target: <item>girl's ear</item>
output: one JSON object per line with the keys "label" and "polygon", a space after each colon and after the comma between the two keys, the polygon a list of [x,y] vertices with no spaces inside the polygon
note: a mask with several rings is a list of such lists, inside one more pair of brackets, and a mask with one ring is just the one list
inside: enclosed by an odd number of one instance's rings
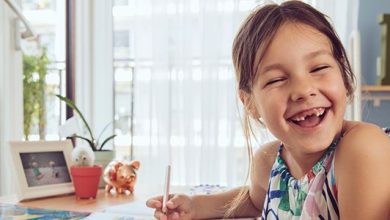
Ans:
{"label": "girl's ear", "polygon": [[245,111],[249,113],[249,114],[252,118],[256,119],[260,118],[260,114],[259,114],[253,101],[252,102],[252,98],[251,94],[248,93],[242,90],[239,90],[239,95],[240,99],[243,104],[245,108]]}

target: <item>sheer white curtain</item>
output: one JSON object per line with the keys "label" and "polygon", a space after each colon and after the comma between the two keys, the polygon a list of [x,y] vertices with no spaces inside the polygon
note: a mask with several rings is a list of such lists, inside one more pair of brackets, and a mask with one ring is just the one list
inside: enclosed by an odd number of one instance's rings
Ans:
{"label": "sheer white curtain", "polygon": [[[232,186],[241,185],[244,181],[248,163],[239,114],[240,104],[237,104],[234,73],[231,61],[231,49],[232,41],[242,21],[256,4],[264,1],[247,0],[133,0],[130,25],[132,30],[131,36],[135,61],[134,90],[134,158],[141,160],[140,184],[162,181],[166,164],[172,164],[173,170],[172,183],[178,185],[209,184],[218,184]],[[267,136],[260,141],[267,142]]]}
{"label": "sheer white curtain", "polygon": [[135,121],[134,134],[134,157],[142,161],[140,172],[140,182],[159,181],[163,179],[165,165],[171,162],[173,169],[173,184],[214,184],[233,185],[242,184],[247,170],[246,156],[236,102],[234,74],[231,62],[231,47],[233,38],[243,18],[254,5],[252,1],[220,0],[188,0],[184,1],[174,0],[142,0],[134,2],[133,30],[133,38],[135,63],[134,114]]}

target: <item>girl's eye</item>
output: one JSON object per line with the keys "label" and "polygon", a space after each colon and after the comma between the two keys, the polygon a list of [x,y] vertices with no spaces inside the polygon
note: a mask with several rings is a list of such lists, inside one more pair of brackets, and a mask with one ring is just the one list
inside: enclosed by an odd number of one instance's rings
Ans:
{"label": "girl's eye", "polygon": [[329,68],[329,66],[324,65],[326,66],[321,66],[317,67],[310,71],[310,73],[312,73],[320,71],[324,69]]}
{"label": "girl's eye", "polygon": [[266,86],[277,83],[277,82],[281,82],[285,80],[285,78],[275,78],[277,79],[273,79],[267,82],[265,85]]}

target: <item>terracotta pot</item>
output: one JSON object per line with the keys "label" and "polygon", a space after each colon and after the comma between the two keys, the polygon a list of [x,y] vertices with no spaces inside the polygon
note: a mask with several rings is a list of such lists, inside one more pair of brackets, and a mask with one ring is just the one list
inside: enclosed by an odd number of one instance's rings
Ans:
{"label": "terracotta pot", "polygon": [[73,181],[73,183],[75,190],[76,197],[82,199],[96,198],[97,193],[98,189],[99,180],[102,173],[102,167],[100,166],[94,165],[96,166],[88,167],[80,167],[72,166],[70,169]]}

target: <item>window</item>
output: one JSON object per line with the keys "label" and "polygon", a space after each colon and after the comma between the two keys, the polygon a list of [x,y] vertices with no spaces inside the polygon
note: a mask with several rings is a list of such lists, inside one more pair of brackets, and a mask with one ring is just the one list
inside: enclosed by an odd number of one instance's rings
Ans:
{"label": "window", "polygon": [[[113,38],[113,53],[114,59],[113,63],[114,79],[114,105],[115,132],[117,136],[115,139],[115,147],[117,154],[121,157],[130,158],[132,154],[131,152],[131,148],[133,141],[131,133],[132,133],[133,113],[133,81],[134,69],[133,67],[134,63],[132,60],[133,56],[132,52],[133,50],[131,40],[131,30],[127,27],[123,29],[123,26],[119,25],[118,17],[114,15]],[[124,7],[123,4],[116,5],[113,7]]]}
{"label": "window", "polygon": [[54,140],[59,139],[58,134],[58,127],[65,121],[65,113],[60,104],[58,99],[53,95],[58,94],[65,94],[65,75],[66,71],[65,62],[65,0],[24,0],[22,3],[23,14],[28,19],[37,35],[36,39],[32,40],[23,40],[22,45],[24,68],[24,129],[25,139],[30,140]]}
{"label": "window", "polygon": [[129,48],[132,48],[130,34],[130,30],[116,30],[118,31],[114,31],[114,36],[113,40],[114,48],[114,60],[127,59],[134,56],[131,54],[131,51],[133,51]]}

